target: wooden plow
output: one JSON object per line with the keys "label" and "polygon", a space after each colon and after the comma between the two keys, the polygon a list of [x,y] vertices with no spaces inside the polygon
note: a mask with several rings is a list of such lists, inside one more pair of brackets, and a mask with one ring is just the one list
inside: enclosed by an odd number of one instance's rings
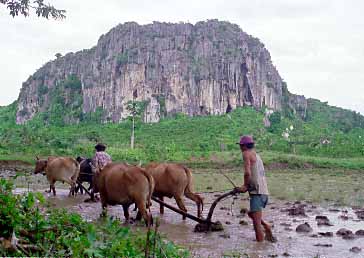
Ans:
{"label": "wooden plow", "polygon": [[194,232],[199,232],[220,231],[224,230],[222,225],[220,221],[213,222],[212,219],[213,213],[215,209],[215,208],[219,202],[228,197],[240,193],[240,191],[236,188],[234,188],[234,189],[228,192],[223,194],[216,199],[212,204],[210,208],[208,213],[207,218],[203,219],[204,218],[199,218],[191,214],[185,212],[162,201],[155,197],[152,197],[153,200],[158,203],[177,213],[178,213],[188,218],[197,222],[199,223],[195,226]]}

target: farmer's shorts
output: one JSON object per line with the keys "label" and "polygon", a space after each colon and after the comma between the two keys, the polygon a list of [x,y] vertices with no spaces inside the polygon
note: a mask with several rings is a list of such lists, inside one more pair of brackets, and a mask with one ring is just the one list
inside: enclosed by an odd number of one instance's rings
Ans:
{"label": "farmer's shorts", "polygon": [[250,212],[255,212],[262,211],[263,208],[265,208],[268,202],[268,195],[260,194],[251,194],[250,197]]}

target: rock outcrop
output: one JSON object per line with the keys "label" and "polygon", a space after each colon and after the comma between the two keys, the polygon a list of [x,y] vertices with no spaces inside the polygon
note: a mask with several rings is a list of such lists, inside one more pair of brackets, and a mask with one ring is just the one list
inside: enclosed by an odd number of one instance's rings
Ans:
{"label": "rock outcrop", "polygon": [[[18,101],[17,123],[21,124],[31,119],[39,112],[46,112],[50,110],[53,102],[54,89],[71,76],[80,80],[80,91],[75,93],[70,89],[60,89],[66,91],[62,96],[64,105],[70,104],[74,107],[79,107],[82,115],[102,109],[102,120],[118,122],[128,116],[127,103],[134,99],[144,103],[144,122],[156,122],[162,117],[182,112],[190,116],[198,115],[221,114],[228,112],[238,107],[250,105],[258,109],[264,106],[274,110],[281,110],[284,99],[282,95],[283,82],[278,72],[272,63],[269,52],[260,41],[244,32],[235,24],[213,20],[193,24],[185,23],[174,24],[154,22],[145,26],[132,22],[119,25],[100,37],[96,46],[90,49],[67,54],[47,63],[32,75],[23,85]],[[296,105],[304,111],[305,99],[291,94],[288,105]],[[75,104],[68,98],[74,94],[82,95],[81,102]],[[77,122],[80,118],[74,117],[68,121]]]}

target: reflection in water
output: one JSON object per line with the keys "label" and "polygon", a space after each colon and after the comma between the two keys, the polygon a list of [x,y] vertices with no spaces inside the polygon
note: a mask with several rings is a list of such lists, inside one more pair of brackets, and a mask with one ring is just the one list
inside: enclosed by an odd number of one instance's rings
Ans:
{"label": "reflection in water", "polygon": [[[265,211],[266,219],[274,225],[273,232],[278,239],[277,243],[264,242],[260,244],[256,242],[251,222],[248,217],[240,213],[241,207],[248,207],[248,202],[243,194],[234,203],[231,210],[232,199],[228,199],[220,203],[215,210],[214,220],[220,220],[225,228],[225,232],[199,233],[194,233],[193,230],[196,223],[190,220],[183,221],[182,216],[171,211],[166,208],[164,215],[160,217],[160,231],[172,241],[189,249],[195,257],[220,257],[224,254],[247,254],[251,257],[266,257],[272,255],[277,255],[281,258],[285,252],[294,257],[313,257],[319,255],[326,257],[356,257],[348,250],[356,245],[364,250],[364,238],[357,238],[353,240],[345,240],[335,234],[338,229],[345,228],[355,231],[359,229],[364,229],[364,221],[358,221],[354,211],[350,208],[329,211],[330,208],[316,207],[306,202],[306,209],[307,217],[290,217],[283,210],[292,206],[292,204],[277,201],[269,204]],[[101,212],[101,203],[85,203],[86,195],[73,197],[68,197],[68,190],[57,189],[57,196],[46,194],[48,202],[52,207],[63,208],[80,213],[87,221],[96,220]],[[294,231],[298,224],[308,222],[314,231],[307,234],[301,234]],[[108,207],[108,214],[124,220],[121,206]],[[316,215],[326,215],[334,226],[317,226]],[[204,194],[206,204],[204,214],[206,216],[210,205],[215,198],[212,194]],[[195,204],[186,199],[186,205],[190,213],[196,213]],[[159,216],[159,206],[153,202],[152,211],[154,217]],[[334,237],[325,237],[317,236],[318,232],[334,232]],[[316,244],[332,244],[332,247],[313,246]],[[248,221],[250,225],[242,225],[238,223],[242,220]],[[344,214],[350,218],[346,221],[339,217]],[[174,201],[166,198],[167,202],[175,205]],[[16,192],[23,192],[28,189],[17,189]],[[135,212],[130,208],[131,215],[135,217]]]}

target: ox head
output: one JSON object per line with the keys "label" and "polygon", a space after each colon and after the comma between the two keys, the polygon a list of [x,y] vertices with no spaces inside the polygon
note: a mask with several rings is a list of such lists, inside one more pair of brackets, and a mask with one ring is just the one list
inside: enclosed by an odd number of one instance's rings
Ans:
{"label": "ox head", "polygon": [[87,158],[79,156],[76,158],[76,160],[79,164],[80,163]]}
{"label": "ox head", "polygon": [[44,173],[45,170],[47,166],[48,161],[47,160],[39,159],[38,155],[36,158],[36,163],[35,167],[34,174],[43,173]]}

